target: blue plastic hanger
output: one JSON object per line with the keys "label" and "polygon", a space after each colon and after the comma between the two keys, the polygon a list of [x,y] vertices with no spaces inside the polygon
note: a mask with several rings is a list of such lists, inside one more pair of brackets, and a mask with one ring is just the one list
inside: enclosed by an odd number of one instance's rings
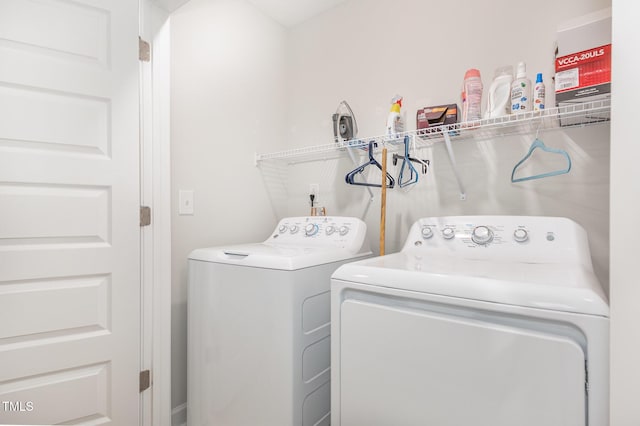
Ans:
{"label": "blue plastic hanger", "polygon": [[[411,163],[409,151],[410,136],[405,136],[404,141],[404,145],[405,151],[398,179],[398,184],[400,188],[415,184],[418,182],[418,172]],[[409,172],[409,180],[405,181],[404,177],[405,165]],[[398,157],[394,156],[394,166],[396,163]]]}
{"label": "blue plastic hanger", "polygon": [[[397,154],[394,153],[392,158],[393,160],[393,166],[397,165],[397,161],[400,159],[404,159],[407,158],[412,162],[420,164],[422,170],[422,174],[427,174],[429,166],[430,166],[430,161],[428,160],[424,160],[417,158],[413,157],[409,154],[404,156]],[[405,147],[405,149],[405,154],[407,151]]]}
{"label": "blue plastic hanger", "polygon": [[[531,145],[528,152],[514,167],[511,176],[511,181],[512,183],[554,176],[568,173],[571,169],[571,160],[569,154],[564,150],[547,147],[541,140],[536,137],[534,141]],[[532,155],[533,151],[538,148],[539,148],[545,152],[559,154],[565,157],[567,161],[567,167],[564,169],[553,171],[535,175],[517,178],[514,178],[517,169],[521,165]]]}
{"label": "blue plastic hanger", "polygon": [[[369,161],[353,170],[346,175],[345,178],[346,183],[353,185],[367,186],[374,187],[382,187],[382,184],[378,184],[362,182],[356,182],[354,179],[356,175],[360,174],[370,165],[375,165],[378,169],[382,170],[382,166],[373,156],[373,148],[378,145],[374,141],[370,141],[368,151]],[[393,188],[395,185],[395,181],[393,177],[387,172],[386,174],[387,188]]]}

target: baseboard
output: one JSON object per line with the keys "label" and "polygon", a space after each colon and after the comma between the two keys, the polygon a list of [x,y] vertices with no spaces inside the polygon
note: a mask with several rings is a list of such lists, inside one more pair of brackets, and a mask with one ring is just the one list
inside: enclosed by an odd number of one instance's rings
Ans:
{"label": "baseboard", "polygon": [[173,408],[171,413],[172,415],[172,420],[171,422],[172,426],[186,426],[187,418],[187,402]]}

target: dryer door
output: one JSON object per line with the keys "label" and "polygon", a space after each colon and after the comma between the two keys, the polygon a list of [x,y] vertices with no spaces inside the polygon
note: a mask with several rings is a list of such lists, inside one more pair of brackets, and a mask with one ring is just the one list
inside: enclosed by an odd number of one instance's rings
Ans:
{"label": "dryer door", "polygon": [[432,425],[443,426],[538,426],[545,425],[586,426],[585,357],[582,347],[569,337],[503,324],[472,315],[457,315],[425,310],[416,305],[397,306],[347,299],[340,306],[340,426]]}

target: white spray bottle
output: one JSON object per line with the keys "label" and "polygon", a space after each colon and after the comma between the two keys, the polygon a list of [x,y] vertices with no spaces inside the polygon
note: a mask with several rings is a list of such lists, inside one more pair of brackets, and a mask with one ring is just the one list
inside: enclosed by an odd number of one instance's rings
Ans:
{"label": "white spray bottle", "polygon": [[395,138],[398,133],[402,133],[404,130],[404,123],[400,113],[403,99],[401,95],[397,95],[392,98],[391,103],[391,107],[390,112],[388,116],[386,128],[386,135]]}
{"label": "white spray bottle", "polygon": [[534,86],[533,99],[533,111],[539,111],[544,110],[545,106],[545,85],[542,77],[542,73],[538,73],[536,78],[536,82]]}
{"label": "white spray bottle", "polygon": [[527,112],[532,110],[532,102],[531,98],[532,93],[531,80],[526,77],[526,65],[524,62],[520,62],[517,67],[516,80],[512,83],[511,90],[511,113]]}

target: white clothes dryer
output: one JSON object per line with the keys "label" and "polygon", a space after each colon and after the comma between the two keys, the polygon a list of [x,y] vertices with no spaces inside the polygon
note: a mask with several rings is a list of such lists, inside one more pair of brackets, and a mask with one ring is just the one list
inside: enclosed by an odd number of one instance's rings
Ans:
{"label": "white clothes dryer", "polygon": [[401,252],[344,265],[332,275],[332,379],[332,426],[424,426],[515,426],[608,426],[609,404],[608,370],[609,314],[608,301],[593,271],[586,231],[568,218],[481,216],[424,218],[414,224]]}
{"label": "white clothes dryer", "polygon": [[261,243],[199,249],[189,255],[188,318],[188,367],[187,414],[189,426],[280,426],[329,425],[330,418],[330,275],[342,264],[372,255],[366,237],[366,225],[360,219],[345,217],[289,217],[282,220],[268,239]]}

